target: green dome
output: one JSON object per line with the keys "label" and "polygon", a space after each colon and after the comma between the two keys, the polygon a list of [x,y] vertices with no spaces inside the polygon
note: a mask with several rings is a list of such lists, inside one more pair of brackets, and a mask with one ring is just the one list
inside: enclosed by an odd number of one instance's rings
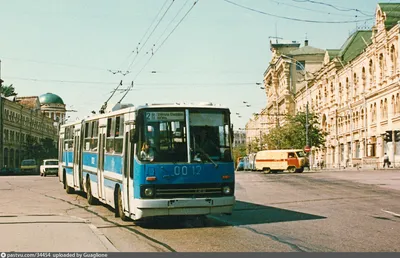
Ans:
{"label": "green dome", "polygon": [[63,100],[57,95],[51,93],[47,93],[42,95],[39,97],[39,102],[42,104],[64,104]]}

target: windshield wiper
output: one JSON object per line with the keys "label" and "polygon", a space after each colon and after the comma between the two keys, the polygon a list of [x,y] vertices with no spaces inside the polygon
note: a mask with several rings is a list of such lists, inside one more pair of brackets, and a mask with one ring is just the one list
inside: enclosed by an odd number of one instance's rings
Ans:
{"label": "windshield wiper", "polygon": [[195,149],[199,149],[202,153],[204,155],[205,155],[208,160],[214,164],[215,168],[218,168],[218,164],[214,162],[210,156],[201,148],[197,145],[197,148]]}

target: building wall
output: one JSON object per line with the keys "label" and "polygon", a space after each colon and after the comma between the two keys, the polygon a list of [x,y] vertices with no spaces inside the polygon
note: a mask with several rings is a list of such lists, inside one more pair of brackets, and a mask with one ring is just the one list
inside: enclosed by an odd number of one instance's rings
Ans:
{"label": "building wall", "polygon": [[37,139],[50,138],[57,142],[57,130],[54,125],[54,121],[41,112],[39,106],[36,110],[27,108],[18,103],[10,101],[2,97],[3,109],[3,120],[0,121],[3,125],[3,147],[3,157],[0,157],[0,167],[6,166],[9,168],[13,168],[20,167],[20,162],[25,158],[31,158],[29,157],[25,157],[23,152],[25,143],[29,135]]}
{"label": "building wall", "polygon": [[246,143],[246,135],[245,131],[239,130],[241,131],[235,131],[234,134],[234,138],[233,147],[239,146],[240,145],[245,145]]}
{"label": "building wall", "polygon": [[[267,99],[267,105],[263,111],[267,127],[264,132],[268,133],[268,128],[285,123],[285,114],[293,114],[298,111],[305,111],[306,103],[309,102],[309,109],[320,116],[320,128],[328,133],[325,146],[318,148],[313,148],[311,164],[315,164],[319,161],[324,161],[325,166],[334,168],[359,165],[376,167],[381,165],[382,159],[385,152],[389,155],[391,161],[400,167],[400,143],[385,142],[382,135],[388,130],[400,130],[400,69],[399,51],[400,45],[399,36],[400,32],[399,24],[395,24],[391,29],[386,29],[380,4],[376,10],[376,19],[371,38],[362,38],[359,55],[346,61],[340,49],[326,51],[325,56],[317,55],[296,55],[289,59],[279,55],[283,52],[271,47],[273,55],[269,66],[264,74],[264,81]],[[249,130],[250,127],[261,127],[259,120],[252,118],[248,123],[246,132],[248,141],[257,136],[258,131]],[[296,68],[295,60],[305,62],[305,70]],[[300,48],[296,53],[303,53]],[[371,31],[363,31],[370,35]],[[349,52],[350,56],[356,52]]]}
{"label": "building wall", "polygon": [[[383,155],[386,151],[392,161],[400,162],[400,146],[398,142],[395,152],[392,143],[384,142],[382,135],[387,130],[400,129],[400,88],[399,81],[400,77],[399,68],[399,25],[396,25],[387,32],[381,21],[377,16],[377,23],[373,30],[372,43],[357,57],[347,64],[342,65],[335,59],[327,63],[319,73],[318,78],[311,84],[309,89],[311,97],[311,109],[320,114],[320,127],[329,133],[325,147],[316,150],[315,155],[316,160],[323,160],[327,166],[335,168],[360,165],[376,167],[381,165]],[[307,93],[303,92],[296,99],[296,110],[303,110]]]}

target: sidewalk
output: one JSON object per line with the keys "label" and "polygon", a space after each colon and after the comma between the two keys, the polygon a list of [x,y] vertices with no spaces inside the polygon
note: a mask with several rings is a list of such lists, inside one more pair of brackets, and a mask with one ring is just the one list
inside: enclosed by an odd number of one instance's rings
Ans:
{"label": "sidewalk", "polygon": [[[381,168],[363,167],[349,167],[343,168],[343,167],[341,168],[314,168],[310,171],[324,172],[325,171],[387,171],[385,170],[392,171],[399,171],[400,173],[400,169],[399,167],[393,168],[385,168],[379,167]],[[306,170],[304,171],[309,171],[307,170]]]}
{"label": "sidewalk", "polygon": [[0,214],[0,230],[1,234],[0,251],[5,252],[119,252],[98,229],[93,225],[88,223],[84,220],[70,216],[51,214],[15,215],[10,215]]}

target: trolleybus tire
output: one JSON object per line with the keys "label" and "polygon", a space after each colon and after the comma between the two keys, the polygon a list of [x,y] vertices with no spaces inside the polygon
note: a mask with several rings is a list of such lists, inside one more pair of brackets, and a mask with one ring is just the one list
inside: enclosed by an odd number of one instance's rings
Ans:
{"label": "trolleybus tire", "polygon": [[75,191],[74,190],[72,187],[68,186],[66,176],[66,172],[64,171],[63,179],[64,179],[63,181],[64,185],[64,189],[65,189],[67,194],[71,194]]}
{"label": "trolleybus tire", "polygon": [[124,212],[122,198],[121,191],[119,187],[117,191],[116,202],[115,212],[116,217],[120,217],[122,221],[128,221],[129,219],[125,214]]}
{"label": "trolleybus tire", "polygon": [[87,190],[87,200],[89,205],[93,205],[96,204],[96,198],[92,195],[91,186],[90,180],[87,180],[87,188],[86,186]]}
{"label": "trolleybus tire", "polygon": [[288,172],[291,173],[295,173],[296,171],[296,167],[292,166],[288,168]]}

